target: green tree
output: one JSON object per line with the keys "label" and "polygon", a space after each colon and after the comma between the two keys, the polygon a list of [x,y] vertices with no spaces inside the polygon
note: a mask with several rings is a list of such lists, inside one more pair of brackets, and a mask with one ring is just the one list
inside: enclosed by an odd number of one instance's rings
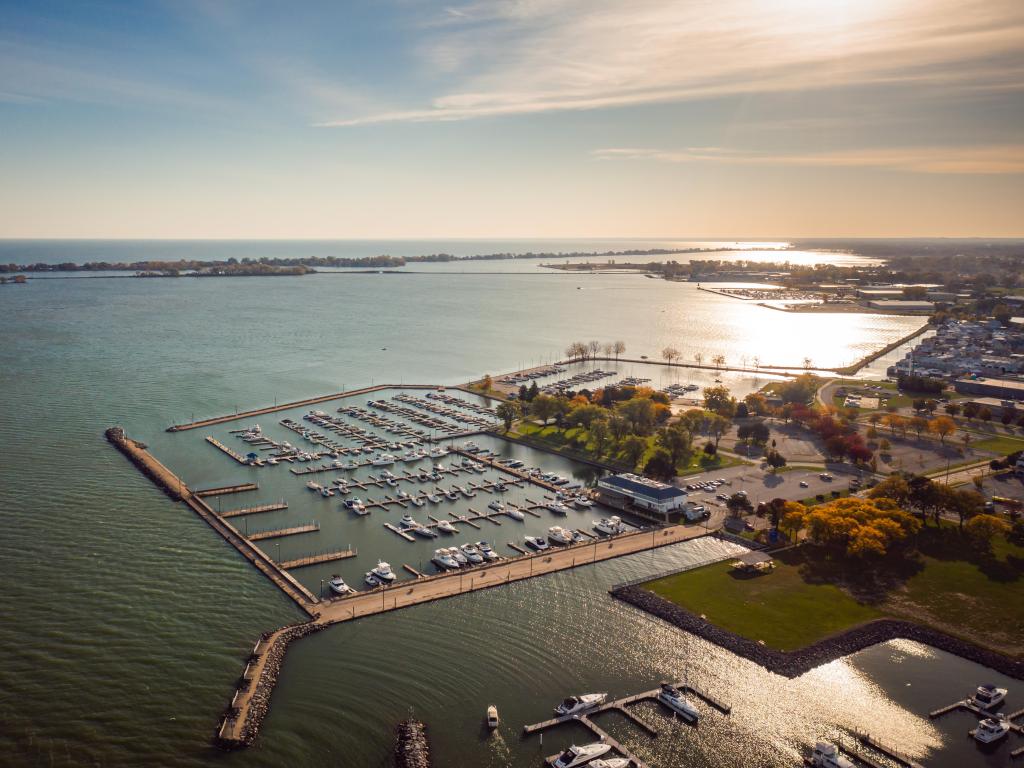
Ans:
{"label": "green tree", "polygon": [[720,439],[731,428],[731,420],[715,413],[709,413],[706,423],[707,434],[714,440],[714,446],[717,451]]}
{"label": "green tree", "polygon": [[622,441],[621,447],[621,451],[626,462],[631,468],[634,468],[647,450],[648,444],[646,440],[636,435],[630,435]]}
{"label": "green tree", "polygon": [[736,410],[736,400],[732,397],[728,388],[723,385],[720,385],[704,389],[704,408],[727,418],[732,418]]}
{"label": "green tree", "polygon": [[549,395],[544,394],[540,394],[531,401],[530,411],[532,416],[542,422],[542,424],[547,424],[549,420],[555,416],[558,410],[558,399]]}
{"label": "green tree", "polygon": [[612,438],[608,420],[606,419],[599,419],[592,423],[589,431],[590,437],[594,445],[594,451],[598,457],[603,456],[609,445]]}
{"label": "green tree", "polygon": [[659,429],[656,435],[656,441],[661,448],[669,453],[673,467],[678,467],[681,463],[688,462],[692,454],[692,434],[683,423],[677,422],[668,426]]}
{"label": "green tree", "polygon": [[773,448],[769,450],[766,456],[766,461],[773,469],[775,471],[786,465],[787,461],[783,455]]}
{"label": "green tree", "polygon": [[647,461],[644,467],[644,474],[648,476],[656,479],[668,481],[675,476],[675,465],[669,452],[663,448],[658,448]]}
{"label": "green tree", "polygon": [[647,435],[653,426],[655,418],[655,410],[654,403],[648,398],[634,398],[617,404],[616,409],[628,422],[633,433],[639,435]]}
{"label": "green tree", "polygon": [[506,433],[510,430],[514,421],[518,418],[521,411],[518,403],[507,401],[498,404],[495,410],[496,414],[502,421]]}
{"label": "green tree", "polygon": [[608,414],[607,409],[595,404],[579,405],[571,409],[567,415],[566,419],[569,424],[573,426],[580,424],[585,428],[589,429],[593,422],[599,419],[606,418]]}
{"label": "green tree", "polygon": [[726,503],[727,508],[732,516],[737,518],[749,514],[753,511],[753,507],[748,497],[744,494],[734,493],[728,499]]}
{"label": "green tree", "polygon": [[1011,530],[1009,524],[997,516],[989,514],[980,514],[969,520],[964,527],[964,533],[975,547],[982,552],[990,553],[992,548],[992,542],[997,535],[1006,535]]}

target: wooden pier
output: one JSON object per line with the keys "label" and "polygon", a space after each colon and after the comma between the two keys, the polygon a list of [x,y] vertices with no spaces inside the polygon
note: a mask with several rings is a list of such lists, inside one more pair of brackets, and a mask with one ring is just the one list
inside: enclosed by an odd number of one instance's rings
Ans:
{"label": "wooden pier", "polygon": [[206,436],[205,440],[212,445],[216,447],[241,464],[249,464],[247,459],[232,449],[226,446],[216,439],[211,436]]}
{"label": "wooden pier", "polygon": [[288,508],[288,503],[284,501],[230,510],[218,513],[220,517],[225,518],[283,510]]}
{"label": "wooden pier", "polygon": [[349,549],[343,550],[314,554],[290,560],[279,562],[278,566],[284,570],[288,570],[315,565],[328,562],[355,557],[359,554],[354,550]]}
{"label": "wooden pier", "polygon": [[309,524],[296,526],[288,528],[262,531],[252,533],[248,535],[249,541],[258,541],[271,538],[275,538],[301,534],[309,532],[316,532],[320,530],[320,524],[315,522]]}
{"label": "wooden pier", "polygon": [[[923,768],[923,766],[895,748],[880,741],[871,735],[864,733],[855,733],[857,739],[863,744],[873,749],[899,764],[905,768]],[[865,762],[870,762],[865,759],[866,756],[854,752],[853,755],[857,758]]]}
{"label": "wooden pier", "polygon": [[217,487],[206,489],[193,491],[193,495],[200,498],[204,498],[257,490],[260,487],[255,483],[250,482],[227,486]]}

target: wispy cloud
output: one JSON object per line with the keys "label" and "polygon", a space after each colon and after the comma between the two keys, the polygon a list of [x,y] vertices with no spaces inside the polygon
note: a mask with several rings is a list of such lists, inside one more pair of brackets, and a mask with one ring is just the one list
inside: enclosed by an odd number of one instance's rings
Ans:
{"label": "wispy cloud", "polygon": [[600,160],[634,160],[680,164],[684,163],[797,166],[814,167],[882,168],[910,172],[936,174],[1024,174],[1024,145],[991,145],[987,146],[956,146],[862,149],[812,153],[772,153],[713,147],[696,147],[673,150],[645,148],[606,148],[593,151],[591,155]]}
{"label": "wispy cloud", "polygon": [[351,126],[377,123],[458,120],[501,115],[601,108],[712,97],[717,95],[823,89],[875,83],[957,83],[960,87],[1020,89],[1020,50],[1024,32],[1024,5],[1017,0],[697,0],[670,2],[653,0],[528,0],[451,6],[426,21],[420,53],[425,64],[448,76],[450,85],[419,104],[325,120],[320,125]]}

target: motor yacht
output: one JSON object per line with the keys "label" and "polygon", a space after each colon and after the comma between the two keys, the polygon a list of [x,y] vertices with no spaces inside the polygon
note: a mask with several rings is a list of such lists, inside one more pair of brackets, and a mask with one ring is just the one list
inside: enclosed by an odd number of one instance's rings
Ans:
{"label": "motor yacht", "polygon": [[488,503],[487,508],[495,512],[500,513],[504,513],[506,509],[505,505],[499,501],[495,500]]}
{"label": "motor yacht", "polygon": [[373,571],[369,571],[365,573],[364,579],[365,583],[372,588],[383,586],[383,582],[375,575]]}
{"label": "motor yacht", "polygon": [[591,744],[581,746],[573,745],[559,756],[552,764],[554,768],[575,768],[586,764],[598,757],[602,756],[611,750],[611,745],[601,742],[596,742]]}
{"label": "motor yacht", "polygon": [[447,549],[448,553],[457,561],[460,566],[464,566],[469,564],[469,560],[465,553],[457,546],[454,546]]}
{"label": "motor yacht", "polygon": [[442,532],[450,534],[454,534],[457,533],[457,528],[450,522],[446,520],[440,520],[437,524],[437,529]]}
{"label": "motor yacht", "polygon": [[977,728],[973,733],[973,736],[976,741],[983,743],[993,743],[1002,739],[1009,733],[1010,728],[1010,724],[1004,715],[997,715],[981,720]]}
{"label": "motor yacht", "polygon": [[556,514],[563,515],[567,515],[569,511],[568,507],[561,503],[556,501],[547,503],[547,509]]}
{"label": "motor yacht", "polygon": [[549,544],[543,537],[525,536],[525,542],[527,546],[537,551],[543,551],[549,549]]}
{"label": "motor yacht", "polygon": [[320,493],[322,486],[314,481],[311,480],[306,483],[306,486],[309,490]]}
{"label": "motor yacht", "polygon": [[607,693],[595,693],[591,694],[584,694],[576,696],[571,696],[563,700],[554,710],[555,715],[559,717],[584,713],[604,703],[607,699]]}
{"label": "motor yacht", "polygon": [[593,528],[600,533],[607,535],[615,535],[624,532],[625,527],[619,516],[614,516],[593,521]]}
{"label": "motor yacht", "polygon": [[407,501],[411,498],[408,491],[402,490],[397,494],[397,498],[403,501]]}
{"label": "motor yacht", "polygon": [[319,491],[322,497],[332,497],[334,494],[334,490],[328,487],[320,487]]}
{"label": "motor yacht", "polygon": [[392,454],[382,454],[371,460],[371,465],[377,467],[393,465],[396,459]]}
{"label": "motor yacht", "polygon": [[450,570],[454,570],[460,568],[459,562],[451,555],[447,549],[442,548],[435,551],[432,560],[439,568]]}
{"label": "motor yacht", "polygon": [[995,709],[1005,700],[1007,693],[1007,689],[996,687],[993,683],[979,685],[971,700],[979,707],[984,710],[991,710]]}
{"label": "motor yacht", "polygon": [[431,504],[438,504],[443,500],[443,496],[438,494],[429,494],[425,497]]}
{"label": "motor yacht", "polygon": [[571,540],[573,544],[585,543],[589,539],[580,531],[573,528],[570,532],[571,536]]}
{"label": "motor yacht", "polygon": [[498,560],[499,556],[486,541],[481,541],[476,543],[476,546],[486,561],[490,562]]}
{"label": "motor yacht", "polygon": [[618,757],[612,758],[599,758],[588,763],[588,768],[627,768],[632,763],[628,758]]}
{"label": "motor yacht", "polygon": [[662,683],[657,697],[659,701],[690,722],[696,722],[699,716],[698,710],[692,705],[681,691],[673,685],[667,682]]}
{"label": "motor yacht", "polygon": [[423,497],[412,497],[408,500],[416,507],[421,507],[425,506],[425,502]]}
{"label": "motor yacht", "polygon": [[431,458],[442,458],[448,455],[448,449],[441,447],[436,447],[429,452],[428,455]]}
{"label": "motor yacht", "polygon": [[348,586],[340,576],[336,576],[327,583],[332,592],[340,596],[346,595],[355,591],[352,587]]}
{"label": "motor yacht", "polygon": [[389,564],[383,561],[378,561],[377,566],[370,571],[381,583],[390,583],[395,581],[396,577]]}
{"label": "motor yacht", "polygon": [[525,520],[525,514],[519,509],[510,505],[506,507],[505,512],[506,515],[516,520],[521,521]]}
{"label": "motor yacht", "polygon": [[476,491],[469,489],[465,487],[458,487],[462,495],[468,498],[474,498],[476,495]]}
{"label": "motor yacht", "polygon": [[564,546],[570,544],[572,541],[572,533],[568,530],[560,526],[553,526],[548,529],[548,539],[555,544]]}
{"label": "motor yacht", "polygon": [[500,723],[498,712],[495,705],[489,705],[486,711],[486,722],[489,729],[493,730],[498,728]]}
{"label": "motor yacht", "polygon": [[582,495],[577,495],[573,500],[573,505],[579,509],[585,509],[593,507],[594,504],[592,500]]}
{"label": "motor yacht", "polygon": [[484,560],[484,556],[473,544],[467,543],[460,546],[461,550],[471,564],[481,564]]}
{"label": "motor yacht", "polygon": [[839,754],[837,747],[831,743],[821,742],[817,742],[811,757],[811,765],[815,768],[854,768],[854,763]]}

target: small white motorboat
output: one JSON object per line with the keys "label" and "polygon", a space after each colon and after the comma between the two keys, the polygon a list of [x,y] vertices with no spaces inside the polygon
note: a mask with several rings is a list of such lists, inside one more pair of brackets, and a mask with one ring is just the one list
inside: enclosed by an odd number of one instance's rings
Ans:
{"label": "small white motorboat", "polygon": [[408,500],[416,507],[421,507],[425,506],[425,502],[423,497],[417,497],[412,497]]}
{"label": "small white motorboat", "polygon": [[1007,736],[1010,730],[1010,723],[1002,714],[982,719],[973,734],[974,739],[981,743],[993,743]]}
{"label": "small white motorboat", "polygon": [[459,497],[459,492],[453,488],[446,492],[445,493],[446,498],[451,501],[456,501]]}
{"label": "small white motorboat", "polygon": [[448,552],[456,561],[460,566],[464,566],[468,564],[469,560],[468,558],[459,547],[455,546],[448,548]]}
{"label": "small white motorboat", "polygon": [[549,549],[549,544],[543,537],[527,536],[524,539],[527,546],[537,551],[543,551]]}
{"label": "small white motorboat", "polygon": [[581,746],[573,745],[559,756],[552,764],[554,768],[573,768],[584,765],[608,752],[612,749],[611,745],[601,742],[597,742]]}
{"label": "small white motorboat", "polygon": [[480,541],[475,545],[485,560],[489,562],[495,561],[499,559],[499,556],[486,541]]}
{"label": "small white motorboat", "polygon": [[447,549],[442,548],[435,551],[432,560],[438,567],[448,570],[454,570],[460,568],[458,561],[451,555]]}
{"label": "small white motorboat", "polygon": [[352,593],[355,591],[352,587],[348,586],[340,576],[335,576],[327,583],[332,592],[340,596]]}
{"label": "small white motorboat", "polygon": [[510,505],[506,506],[505,513],[508,516],[516,520],[521,521],[525,520],[525,514],[519,509]]}
{"label": "small white motorboat", "polygon": [[388,563],[379,560],[377,566],[370,571],[381,583],[390,583],[396,581],[396,576]]}
{"label": "small white motorboat", "polygon": [[555,715],[559,717],[578,714],[588,711],[604,703],[607,699],[607,693],[594,693],[571,696],[563,700],[554,710]]}
{"label": "small white motorboat", "polygon": [[495,705],[489,705],[486,711],[486,722],[489,729],[493,730],[499,727],[500,722],[497,709]]}
{"label": "small white motorboat", "polygon": [[585,496],[581,495],[577,495],[573,500],[573,504],[579,509],[585,509],[593,507],[593,501]]}
{"label": "small white motorboat", "polygon": [[450,522],[446,520],[440,520],[437,524],[437,529],[442,532],[450,534],[454,534],[458,532],[456,527]]}
{"label": "small white motorboat", "polygon": [[484,560],[484,556],[473,544],[467,543],[460,546],[461,550],[471,564],[481,564]]}
{"label": "small white motorboat", "polygon": [[568,530],[560,526],[553,526],[548,529],[548,539],[553,543],[558,545],[565,546],[572,542],[572,533]]}
{"label": "small white motorboat", "polygon": [[506,509],[505,505],[499,501],[495,500],[488,503],[487,508],[497,513],[504,513]]}
{"label": "small white motorboat", "polygon": [[567,506],[557,501],[553,501],[546,504],[547,509],[556,514],[563,515],[567,515],[570,510]]}
{"label": "small white motorboat", "polygon": [[838,750],[834,744],[823,742],[817,742],[811,757],[811,763],[814,768],[855,768],[851,761],[839,754]]}
{"label": "small white motorboat", "polygon": [[607,535],[616,535],[625,531],[625,527],[618,515],[593,521],[593,528],[600,533]]}
{"label": "small white motorboat", "polygon": [[393,455],[387,454],[382,454],[371,461],[371,465],[377,467],[393,465],[397,459]]}
{"label": "small white motorboat", "polygon": [[612,758],[599,758],[592,761],[588,764],[588,768],[627,768],[632,763],[628,758],[618,757]]}
{"label": "small white motorboat", "polygon": [[973,696],[973,702],[982,709],[987,710],[991,710],[997,708],[1006,698],[1008,691],[1004,688],[998,688],[994,684],[988,683],[979,686]]}
{"label": "small white motorboat", "polygon": [[425,497],[431,504],[437,504],[441,502],[443,497],[437,494],[429,494]]}
{"label": "small white motorboat", "polygon": [[670,683],[665,682],[661,684],[660,690],[657,697],[659,701],[690,722],[697,722],[699,715],[698,710],[694,707],[680,690]]}

